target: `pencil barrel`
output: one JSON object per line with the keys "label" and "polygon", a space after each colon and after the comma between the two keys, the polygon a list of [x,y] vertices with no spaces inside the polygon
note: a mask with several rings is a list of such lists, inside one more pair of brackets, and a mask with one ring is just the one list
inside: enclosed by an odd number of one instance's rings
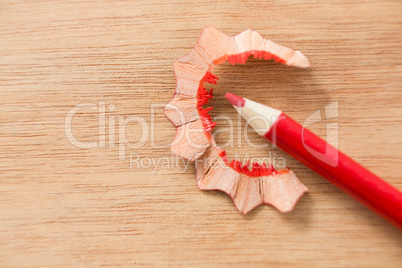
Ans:
{"label": "pencil barrel", "polygon": [[347,193],[401,229],[402,229],[402,193],[380,178],[311,132],[283,113],[266,134],[265,137],[299,161],[310,168]]}

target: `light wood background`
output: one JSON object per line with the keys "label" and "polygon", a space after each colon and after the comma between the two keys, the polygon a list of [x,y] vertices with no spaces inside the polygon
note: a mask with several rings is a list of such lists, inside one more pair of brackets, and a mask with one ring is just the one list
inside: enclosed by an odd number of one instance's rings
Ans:
{"label": "light wood background", "polygon": [[[235,112],[223,97],[227,90],[284,110],[301,123],[316,111],[335,101],[339,103],[339,118],[320,121],[309,128],[326,138],[327,123],[339,123],[339,148],[402,191],[402,17],[402,1],[181,1],[0,1],[0,125],[1,184],[0,191],[0,267],[43,266],[163,266],[227,266],[364,267],[402,267],[402,232],[394,227],[276,148],[250,148],[236,122],[233,145],[226,148],[229,156],[264,157],[270,155],[292,168],[309,190],[291,213],[281,214],[271,206],[260,206],[246,216],[239,213],[228,196],[219,192],[202,192],[196,187],[194,166],[171,156],[168,146],[175,134],[175,129],[162,113],[162,106],[171,99],[175,86],[172,63],[194,47],[203,26],[215,26],[231,36],[249,28],[280,44],[303,51],[313,65],[312,70],[300,70],[269,62],[251,59],[246,65],[233,66],[225,64],[215,68],[220,80],[215,89],[213,116],[226,116],[236,121]],[[117,124],[129,116],[140,116],[153,134],[141,148],[126,148],[123,161],[118,156],[123,144]],[[65,118],[72,107],[84,103],[106,108],[105,121],[116,120],[115,133],[99,131],[99,110],[81,109],[73,119],[72,132],[79,141],[100,142],[97,148],[81,149],[70,143],[65,134]],[[141,126],[132,121],[124,132],[131,144],[141,139]],[[257,135],[249,131],[248,136],[254,144],[265,144]],[[217,139],[220,145],[229,139],[229,133],[218,133]],[[228,127],[228,121],[219,120],[216,130]]]}

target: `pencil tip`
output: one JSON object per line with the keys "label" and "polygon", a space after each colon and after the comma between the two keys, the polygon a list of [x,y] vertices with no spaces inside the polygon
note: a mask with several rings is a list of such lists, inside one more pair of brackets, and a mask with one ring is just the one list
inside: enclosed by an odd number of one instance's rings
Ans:
{"label": "pencil tip", "polygon": [[245,103],[245,100],[239,96],[236,95],[229,92],[228,91],[225,95],[225,96],[231,104],[237,107],[244,107]]}

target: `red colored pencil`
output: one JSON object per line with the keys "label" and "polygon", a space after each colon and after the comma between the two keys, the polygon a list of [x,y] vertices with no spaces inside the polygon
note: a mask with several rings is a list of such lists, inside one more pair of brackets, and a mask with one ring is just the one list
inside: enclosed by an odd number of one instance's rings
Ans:
{"label": "red colored pencil", "polygon": [[[227,92],[226,97],[243,117],[247,120],[257,133],[272,142],[305,165],[322,176],[329,181],[401,229],[402,229],[402,193],[338,150],[299,124],[281,111],[272,108],[249,100]],[[312,150],[318,153],[312,154]]]}

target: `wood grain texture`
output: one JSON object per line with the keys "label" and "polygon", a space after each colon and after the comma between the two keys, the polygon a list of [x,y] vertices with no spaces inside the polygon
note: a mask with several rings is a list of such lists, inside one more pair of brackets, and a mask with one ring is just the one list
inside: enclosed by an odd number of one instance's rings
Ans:
{"label": "wood grain texture", "polygon": [[[221,79],[215,89],[213,117],[226,116],[237,121],[237,115],[223,96],[227,90],[285,111],[296,120],[303,122],[316,111],[335,101],[339,103],[339,117],[318,122],[308,128],[325,138],[327,123],[339,123],[339,148],[402,191],[402,154],[402,3],[398,1],[255,1],[0,1],[0,125],[0,192],[0,266],[5,267],[40,266],[179,266],[230,266],[361,267],[400,267],[402,262],[402,233],[376,215],[276,148],[251,148],[237,124],[232,146],[226,146],[228,157],[249,153],[251,158],[270,155],[291,167],[310,191],[300,201],[293,212],[285,215],[268,206],[261,206],[245,216],[238,212],[228,196],[219,192],[202,192],[197,188],[194,166],[170,156],[169,144],[175,136],[175,129],[162,113],[163,106],[171,99],[176,84],[172,67],[174,60],[193,49],[203,26],[214,26],[232,36],[250,27],[276,43],[304,52],[313,66],[311,70],[302,70],[256,59],[234,67],[227,64],[218,67],[215,72]],[[70,143],[65,135],[65,118],[72,107],[84,103],[107,109],[105,117],[90,108],[80,110],[73,119],[72,132],[79,141],[99,142],[97,148],[81,149]],[[134,143],[142,137],[140,123],[130,122],[125,130],[117,126],[129,116],[142,116],[150,132],[155,131],[140,148],[122,148],[119,134],[125,131],[128,140]],[[255,144],[265,144],[251,129],[247,137]],[[229,132],[216,134],[217,143],[224,144],[229,138]],[[99,121],[116,122],[114,127],[99,131]],[[228,121],[220,119],[215,130],[228,127]]]}

